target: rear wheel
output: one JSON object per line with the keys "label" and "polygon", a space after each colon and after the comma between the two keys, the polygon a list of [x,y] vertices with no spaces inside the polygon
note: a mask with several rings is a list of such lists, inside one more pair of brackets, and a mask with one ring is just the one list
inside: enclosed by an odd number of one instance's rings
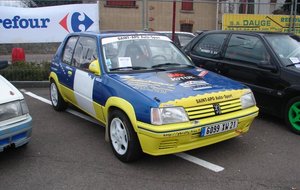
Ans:
{"label": "rear wheel", "polygon": [[67,104],[63,99],[57,87],[57,86],[53,80],[51,80],[50,85],[50,97],[53,108],[58,111],[63,111],[67,108]]}
{"label": "rear wheel", "polygon": [[300,97],[297,97],[292,99],[288,102],[285,114],[285,120],[290,129],[294,132],[298,134],[300,134]]}
{"label": "rear wheel", "polygon": [[128,118],[122,111],[118,110],[113,110],[110,115],[109,122],[109,135],[111,146],[113,150],[114,153],[118,159],[124,162],[128,162],[136,160],[141,156],[141,150],[139,142],[137,135],[132,126],[131,123]]}

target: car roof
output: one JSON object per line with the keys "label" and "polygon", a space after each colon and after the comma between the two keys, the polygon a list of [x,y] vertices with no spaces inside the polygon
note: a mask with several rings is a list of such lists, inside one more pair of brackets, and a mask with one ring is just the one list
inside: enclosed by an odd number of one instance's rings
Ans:
{"label": "car roof", "polygon": [[[185,34],[195,36],[193,33],[180,31],[175,31],[175,34]],[[163,33],[168,34],[172,33],[172,31],[154,31],[158,33]]]}
{"label": "car roof", "polygon": [[262,31],[248,31],[232,30],[211,30],[209,31],[205,31],[202,33],[200,34],[216,33],[231,33],[248,34],[255,34],[263,36],[264,35],[292,35],[289,33],[282,32],[278,32]]}
{"label": "car roof", "polygon": [[90,31],[86,32],[82,32],[74,33],[72,34],[83,35],[92,35],[96,36],[100,38],[111,37],[123,36],[128,35],[138,35],[136,34],[142,35],[140,34],[147,35],[163,35],[161,34],[156,32],[148,31],[101,31],[99,32]]}

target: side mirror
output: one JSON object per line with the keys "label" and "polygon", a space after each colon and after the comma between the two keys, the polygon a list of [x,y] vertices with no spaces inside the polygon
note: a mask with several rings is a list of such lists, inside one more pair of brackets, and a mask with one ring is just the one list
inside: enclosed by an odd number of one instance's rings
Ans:
{"label": "side mirror", "polygon": [[98,60],[99,59],[92,61],[90,65],[89,66],[89,70],[96,75],[100,75],[101,73],[100,66]]}
{"label": "side mirror", "polygon": [[0,70],[6,68],[8,65],[8,61],[0,61]]}

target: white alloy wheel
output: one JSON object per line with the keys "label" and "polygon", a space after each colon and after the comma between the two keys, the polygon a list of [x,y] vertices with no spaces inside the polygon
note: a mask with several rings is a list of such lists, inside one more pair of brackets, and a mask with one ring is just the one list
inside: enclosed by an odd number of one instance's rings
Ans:
{"label": "white alloy wheel", "polygon": [[122,155],[126,154],[128,147],[128,134],[123,122],[122,121],[121,119],[117,118],[113,118],[110,125],[110,135],[113,147],[117,154]]}
{"label": "white alloy wheel", "polygon": [[58,91],[56,86],[55,83],[51,83],[50,94],[51,92],[51,101],[53,105],[53,106],[57,106],[58,104]]}

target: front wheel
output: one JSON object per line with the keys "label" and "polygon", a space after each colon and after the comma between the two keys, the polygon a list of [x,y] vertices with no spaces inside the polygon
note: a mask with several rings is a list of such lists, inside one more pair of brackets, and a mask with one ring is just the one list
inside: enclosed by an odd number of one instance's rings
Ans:
{"label": "front wheel", "polygon": [[139,142],[137,135],[132,126],[131,123],[128,118],[122,111],[118,110],[113,110],[110,115],[109,120],[109,135],[111,146],[112,148],[114,153],[118,159],[124,162],[128,162],[136,160],[141,156],[141,150]]}
{"label": "front wheel", "polygon": [[286,109],[285,114],[285,120],[290,129],[297,134],[300,134],[300,97],[297,97],[292,99],[288,102]]}
{"label": "front wheel", "polygon": [[50,97],[53,108],[58,111],[63,111],[67,108],[67,104],[62,97],[57,87],[57,86],[53,80],[51,80],[50,85]]}

